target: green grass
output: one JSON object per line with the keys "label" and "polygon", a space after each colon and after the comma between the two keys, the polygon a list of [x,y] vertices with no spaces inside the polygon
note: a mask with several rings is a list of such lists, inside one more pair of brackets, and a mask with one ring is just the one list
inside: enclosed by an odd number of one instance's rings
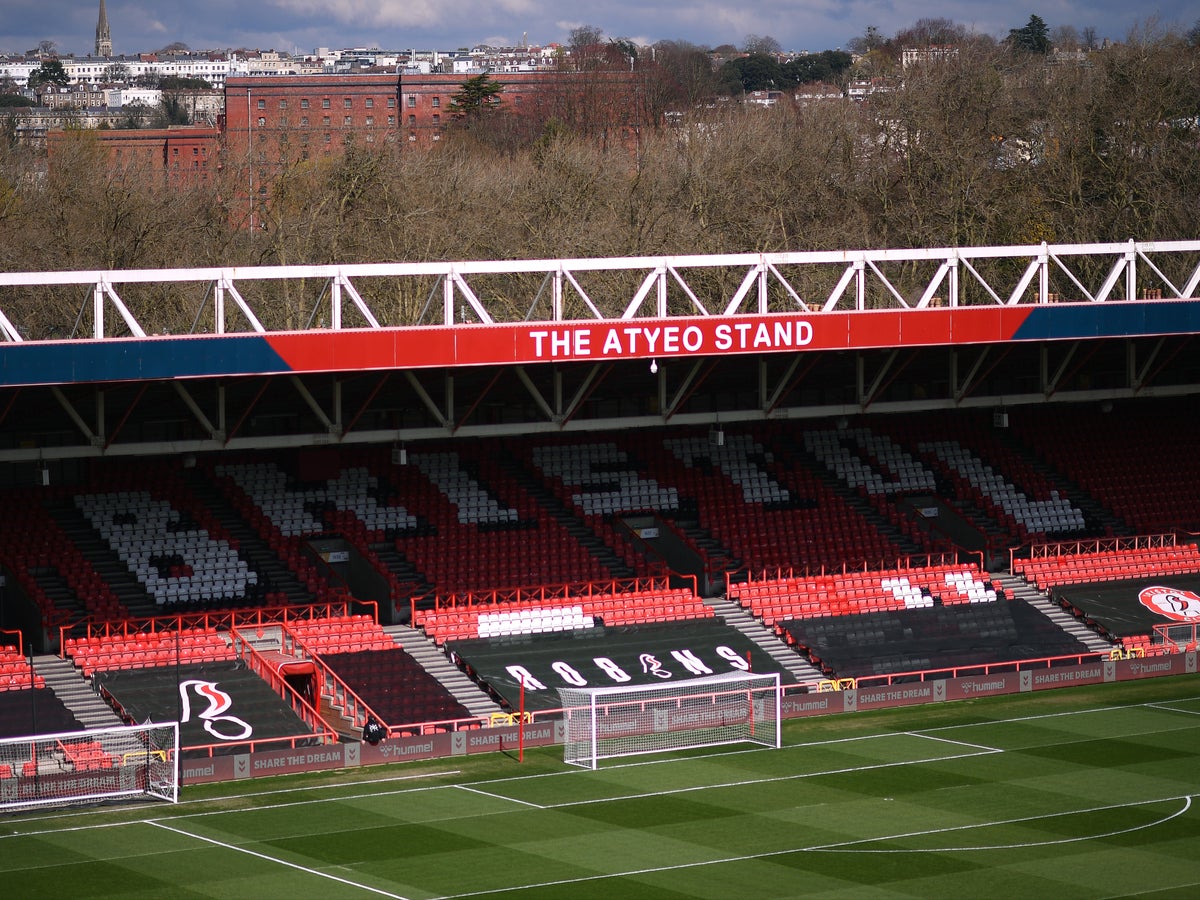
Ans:
{"label": "green grass", "polygon": [[1200,896],[1200,679],[1188,677],[786,722],[783,750],[738,748],[636,758],[591,772],[564,767],[559,747],[528,752],[524,765],[505,754],[188,788],[180,805],[148,805],[0,817],[0,883],[5,897],[389,897],[654,898],[890,897],[1055,898]]}

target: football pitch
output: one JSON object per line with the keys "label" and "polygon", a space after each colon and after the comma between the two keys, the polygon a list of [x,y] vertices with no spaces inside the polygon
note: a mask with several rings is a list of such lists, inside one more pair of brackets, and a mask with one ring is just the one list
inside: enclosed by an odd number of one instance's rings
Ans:
{"label": "football pitch", "polygon": [[182,897],[605,898],[944,897],[969,898],[1200,897],[1200,678],[1186,677],[786,722],[782,750],[739,747],[613,761],[595,772],[563,766],[561,746],[527,752],[524,763],[500,754],[183,789],[183,802],[0,816],[0,889],[6,897]]}

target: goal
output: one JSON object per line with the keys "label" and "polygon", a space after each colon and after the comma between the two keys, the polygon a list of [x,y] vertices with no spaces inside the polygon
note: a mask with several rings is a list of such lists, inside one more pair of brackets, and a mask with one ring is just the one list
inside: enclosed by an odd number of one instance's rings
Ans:
{"label": "goal", "polygon": [[664,683],[590,688],[558,688],[565,719],[565,763],[595,769],[601,759],[742,742],[749,742],[775,748],[780,747],[780,674],[730,673]]}
{"label": "goal", "polygon": [[179,786],[179,733],[177,723],[107,728],[0,740],[0,812],[47,806],[62,806],[127,797],[143,797],[178,802]]}

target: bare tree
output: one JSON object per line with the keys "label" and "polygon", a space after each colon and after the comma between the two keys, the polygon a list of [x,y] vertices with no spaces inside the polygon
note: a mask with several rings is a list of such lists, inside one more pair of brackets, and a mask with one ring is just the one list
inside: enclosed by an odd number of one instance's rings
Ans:
{"label": "bare tree", "polygon": [[782,47],[774,37],[749,34],[743,40],[742,48],[745,53],[752,54],[759,54],[774,55],[782,52]]}

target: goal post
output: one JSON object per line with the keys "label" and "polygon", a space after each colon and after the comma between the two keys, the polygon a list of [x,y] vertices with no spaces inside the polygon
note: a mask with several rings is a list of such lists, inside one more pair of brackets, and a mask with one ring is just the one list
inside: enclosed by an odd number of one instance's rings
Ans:
{"label": "goal post", "polygon": [[116,798],[143,797],[178,803],[180,763],[178,723],[94,729],[0,740],[0,812],[98,802]]}
{"label": "goal post", "polygon": [[779,674],[730,673],[662,683],[606,687],[558,688],[565,721],[564,762],[596,770],[601,759],[744,742],[777,748],[781,745],[780,710],[781,687]]}

